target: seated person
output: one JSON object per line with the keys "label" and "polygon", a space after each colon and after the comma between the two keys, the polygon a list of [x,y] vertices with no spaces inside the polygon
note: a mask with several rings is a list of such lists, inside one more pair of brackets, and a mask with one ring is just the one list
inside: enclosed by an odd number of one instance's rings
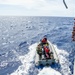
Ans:
{"label": "seated person", "polygon": [[[44,57],[46,57],[47,54],[50,57],[50,54],[49,53],[48,50],[50,48],[46,49],[46,52],[44,46],[47,46],[48,47],[49,46],[49,43],[48,43],[47,38],[43,38],[40,43],[38,45],[36,49],[37,50],[37,52],[39,54],[39,59],[41,59],[44,54]],[[49,50],[50,51],[50,50]],[[46,53],[47,52],[47,53]]]}
{"label": "seated person", "polygon": [[75,26],[74,24],[72,35],[73,41],[75,41]]}
{"label": "seated person", "polygon": [[50,48],[49,50],[48,46],[44,46],[44,53],[45,57],[49,59],[50,57]]}
{"label": "seated person", "polygon": [[39,54],[39,59],[41,59],[42,55],[42,46],[39,44],[36,49],[38,54]]}
{"label": "seated person", "polygon": [[49,44],[46,37],[44,37],[41,41],[40,46],[41,44],[43,48],[44,45],[48,46]]}

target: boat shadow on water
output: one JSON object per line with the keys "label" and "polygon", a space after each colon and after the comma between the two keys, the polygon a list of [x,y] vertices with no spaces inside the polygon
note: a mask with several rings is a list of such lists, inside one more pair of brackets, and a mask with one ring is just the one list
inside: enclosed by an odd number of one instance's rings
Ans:
{"label": "boat shadow on water", "polygon": [[48,64],[44,66],[45,65],[40,64],[42,65],[36,66],[35,64],[35,67],[39,69],[43,69],[44,67],[48,67],[49,68],[50,67],[56,70],[60,70],[61,68],[61,67],[60,63],[53,63],[50,65]]}

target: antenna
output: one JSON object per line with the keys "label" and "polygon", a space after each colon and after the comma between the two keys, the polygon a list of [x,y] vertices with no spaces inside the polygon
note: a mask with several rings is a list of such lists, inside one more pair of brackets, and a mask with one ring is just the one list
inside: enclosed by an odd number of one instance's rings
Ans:
{"label": "antenna", "polygon": [[68,9],[68,7],[65,1],[66,0],[63,0],[64,6],[65,4],[66,9]]}

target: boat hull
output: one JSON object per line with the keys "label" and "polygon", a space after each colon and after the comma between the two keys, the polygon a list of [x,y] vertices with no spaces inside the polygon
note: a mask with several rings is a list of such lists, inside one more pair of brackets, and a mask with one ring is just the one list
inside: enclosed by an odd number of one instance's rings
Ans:
{"label": "boat hull", "polygon": [[53,53],[53,57],[49,59],[43,59],[43,55],[41,59],[40,59],[38,54],[36,50],[35,61],[35,65],[37,66],[42,65],[46,66],[44,65],[50,65],[55,63],[56,62],[57,64],[58,60],[58,56],[56,52],[54,46],[53,48],[53,44],[50,44],[52,43],[48,41],[49,43],[49,47],[52,53]]}

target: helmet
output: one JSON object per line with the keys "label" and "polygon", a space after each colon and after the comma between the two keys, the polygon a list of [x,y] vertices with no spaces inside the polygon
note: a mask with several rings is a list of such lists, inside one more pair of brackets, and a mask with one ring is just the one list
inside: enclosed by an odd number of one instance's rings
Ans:
{"label": "helmet", "polygon": [[41,41],[42,43],[46,43],[47,42],[47,38],[43,38]]}

